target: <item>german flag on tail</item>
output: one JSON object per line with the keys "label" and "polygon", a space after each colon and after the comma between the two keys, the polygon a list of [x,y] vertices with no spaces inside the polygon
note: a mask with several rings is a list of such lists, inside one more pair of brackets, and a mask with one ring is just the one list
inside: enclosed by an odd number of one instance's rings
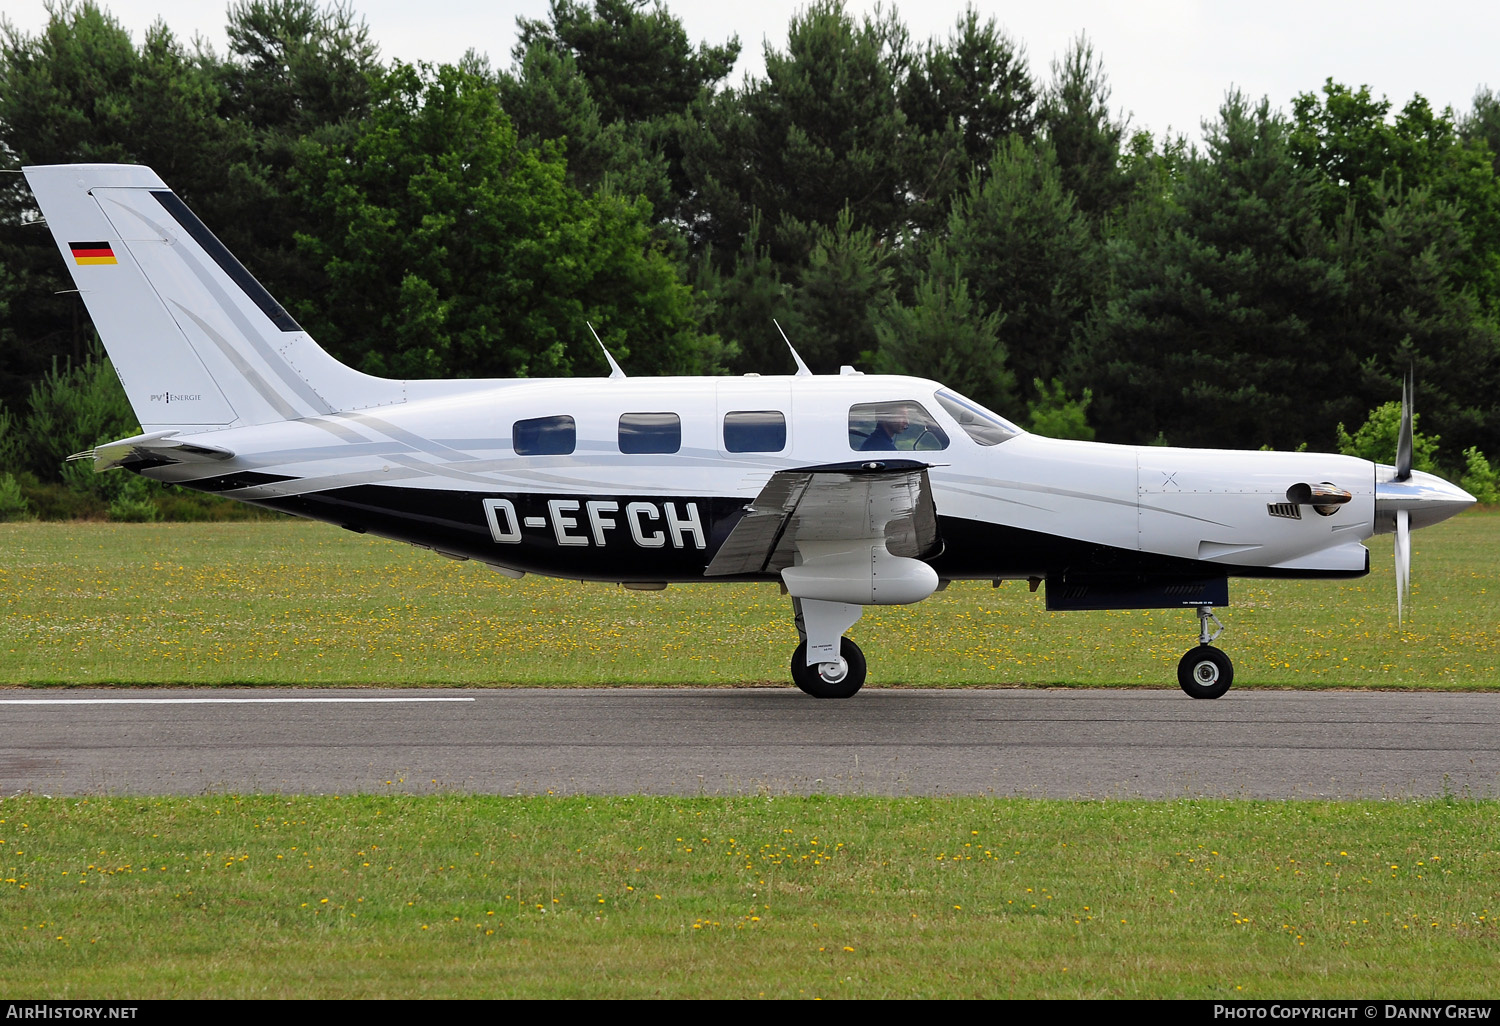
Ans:
{"label": "german flag on tail", "polygon": [[73,242],[69,244],[72,255],[77,265],[95,265],[118,264],[110,243],[105,240],[95,242]]}

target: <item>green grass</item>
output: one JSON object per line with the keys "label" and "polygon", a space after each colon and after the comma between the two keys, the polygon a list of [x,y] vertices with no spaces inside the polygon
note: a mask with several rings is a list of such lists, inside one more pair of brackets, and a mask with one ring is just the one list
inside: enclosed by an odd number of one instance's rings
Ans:
{"label": "green grass", "polygon": [[[437,996],[1452,998],[1493,996],[1500,953],[1497,802],[1054,802],[978,799],[405,796],[394,779],[389,796],[0,799],[0,995],[42,998]],[[0,683],[617,684],[782,682],[794,634],[775,586],[698,585],[655,594],[529,578],[515,583],[476,566],[311,524],[0,525]],[[1376,541],[1374,575],[1355,582],[1235,582],[1224,645],[1238,661],[1237,686],[1497,687],[1496,514],[1480,512],[1417,535],[1415,598],[1405,627],[1395,625],[1388,545]],[[914,608],[870,610],[854,632],[873,659],[873,684],[1167,685],[1195,626],[1184,612],[1051,614],[1021,585],[959,584]]]}
{"label": "green grass", "polygon": [[[454,563],[424,551],[303,521],[159,525],[33,523],[0,526],[0,682],[15,684],[250,684],[557,685],[786,683],[788,655],[796,642],[788,603],[774,585],[700,584],[651,593],[531,577],[513,582],[475,563]],[[1389,539],[1373,540],[1374,573],[1354,581],[1233,581],[1222,645],[1236,662],[1236,686],[1485,689],[1500,686],[1500,512],[1473,512],[1415,536],[1414,591],[1404,626],[1397,626]],[[960,582],[917,606],[870,608],[851,632],[871,659],[870,685],[1174,685],[1176,662],[1197,636],[1189,610],[1052,613],[1021,583]]]}
{"label": "green grass", "polygon": [[759,997],[1493,997],[1500,954],[1500,852],[1496,852],[1495,804],[1456,799],[1409,803],[1083,802],[975,799],[770,798],[526,798],[387,795],[350,798],[8,799],[0,803],[0,992],[9,997],[361,997],[618,996]]}

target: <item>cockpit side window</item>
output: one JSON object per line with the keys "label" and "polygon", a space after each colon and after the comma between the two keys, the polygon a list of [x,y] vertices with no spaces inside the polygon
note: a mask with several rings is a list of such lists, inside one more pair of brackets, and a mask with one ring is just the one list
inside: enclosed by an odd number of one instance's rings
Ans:
{"label": "cockpit side window", "polygon": [[517,455],[565,455],[573,453],[576,447],[576,425],[573,417],[565,415],[516,421],[513,427],[513,444]]}
{"label": "cockpit side window", "polygon": [[851,407],[849,417],[849,441],[851,449],[862,452],[895,451],[933,451],[948,448],[949,440],[945,432],[920,403],[913,400],[858,404]]}
{"label": "cockpit side window", "polygon": [[962,396],[947,390],[940,390],[935,395],[937,402],[959,425],[972,440],[981,446],[993,446],[1023,433],[1019,428],[980,405]]}

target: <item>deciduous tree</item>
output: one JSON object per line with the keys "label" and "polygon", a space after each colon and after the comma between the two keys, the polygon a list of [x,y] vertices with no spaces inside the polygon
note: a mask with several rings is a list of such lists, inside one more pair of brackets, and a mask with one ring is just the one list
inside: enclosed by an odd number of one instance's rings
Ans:
{"label": "deciduous tree", "polygon": [[601,191],[587,198],[569,185],[559,157],[521,147],[486,78],[456,66],[414,67],[398,63],[376,84],[373,110],[346,149],[327,146],[305,154],[298,173],[306,205],[320,215],[314,229],[298,238],[324,274],[319,301],[303,303],[297,314],[336,353],[373,373],[401,376],[568,375],[605,369],[585,323],[592,321],[623,363],[638,374],[711,370],[718,358],[717,340],[698,333],[694,298],[672,264],[651,242],[647,204]]}

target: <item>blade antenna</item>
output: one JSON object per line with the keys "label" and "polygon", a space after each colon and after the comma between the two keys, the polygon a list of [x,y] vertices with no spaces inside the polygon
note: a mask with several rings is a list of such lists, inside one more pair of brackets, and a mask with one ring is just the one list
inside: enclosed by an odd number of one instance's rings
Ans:
{"label": "blade antenna", "polygon": [[1411,479],[1413,458],[1413,414],[1412,409],[1413,373],[1410,366],[1403,387],[1402,407],[1396,459],[1395,481],[1405,481]]}
{"label": "blade antenna", "polygon": [[812,376],[812,373],[790,342],[784,331],[777,320],[773,317],[773,322],[788,348],[798,368],[795,376]]}
{"label": "blade antenna", "polygon": [[609,379],[625,379],[627,376],[605,346],[591,323],[586,321],[588,327],[604,355],[611,369]]}

